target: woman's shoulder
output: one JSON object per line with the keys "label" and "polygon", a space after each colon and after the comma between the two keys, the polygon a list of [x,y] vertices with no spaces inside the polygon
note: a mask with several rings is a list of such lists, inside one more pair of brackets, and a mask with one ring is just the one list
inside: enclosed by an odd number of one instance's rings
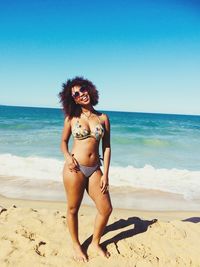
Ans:
{"label": "woman's shoulder", "polygon": [[99,112],[98,110],[97,115],[101,120],[102,121],[104,122],[109,120],[109,118],[107,114],[102,112]]}
{"label": "woman's shoulder", "polygon": [[71,124],[71,122],[75,119],[73,117],[71,118],[68,116],[66,116],[64,120],[64,124]]}

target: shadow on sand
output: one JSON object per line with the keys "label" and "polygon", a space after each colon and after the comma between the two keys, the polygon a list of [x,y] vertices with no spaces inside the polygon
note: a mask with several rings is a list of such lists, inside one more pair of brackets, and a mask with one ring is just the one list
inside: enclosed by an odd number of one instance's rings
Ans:
{"label": "shadow on sand", "polygon": [[184,222],[188,222],[199,223],[200,221],[200,217],[193,217],[189,218],[182,220]]}
{"label": "shadow on sand", "polygon": [[[109,232],[121,229],[131,225],[133,226],[133,228],[128,230],[123,231],[109,239],[101,243],[101,247],[105,250],[107,250],[107,246],[112,243],[116,243],[119,241],[123,239],[128,238],[133,236],[144,232],[147,231],[148,227],[149,226],[158,221],[156,220],[158,219],[148,220],[143,220],[137,217],[131,217],[126,220],[125,219],[121,219],[107,226],[106,227],[104,231],[103,235],[107,234]],[[92,234],[88,239],[86,239],[82,245],[82,246],[87,252],[88,247],[91,242],[92,238]]]}

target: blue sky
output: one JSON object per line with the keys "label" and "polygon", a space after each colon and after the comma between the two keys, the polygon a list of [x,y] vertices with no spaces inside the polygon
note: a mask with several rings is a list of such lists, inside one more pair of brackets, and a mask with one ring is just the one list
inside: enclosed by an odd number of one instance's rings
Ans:
{"label": "blue sky", "polygon": [[120,1],[71,1],[53,1],[48,0],[38,1],[8,1],[1,1],[0,14],[0,104],[30,106],[60,107],[57,96],[63,82],[77,75],[83,76],[93,81],[99,90],[100,94],[100,101],[97,109],[112,110],[190,114],[200,114],[200,81],[199,77],[200,67],[200,4],[195,0],[164,1],[160,0]]}

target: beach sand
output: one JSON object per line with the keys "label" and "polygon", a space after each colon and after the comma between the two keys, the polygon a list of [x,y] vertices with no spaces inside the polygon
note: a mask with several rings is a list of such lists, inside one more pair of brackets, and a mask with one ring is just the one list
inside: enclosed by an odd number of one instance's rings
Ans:
{"label": "beach sand", "polygon": [[[42,266],[63,267],[87,266],[98,267],[106,266],[121,267],[125,266],[148,267],[153,267],[162,266],[166,267],[181,266],[200,266],[200,212],[190,211],[155,211],[135,210],[114,208],[101,241],[102,245],[107,248],[111,255],[109,259],[93,254],[89,254],[89,262],[85,263],[75,262],[72,257],[73,255],[70,238],[66,223],[66,202],[62,201],[44,201],[30,200],[7,198],[0,196],[0,267],[9,266],[22,267],[34,266],[38,267]],[[80,239],[86,250],[91,238],[96,211],[93,206],[82,205],[79,212],[79,227]],[[157,219],[156,223],[153,219]]]}

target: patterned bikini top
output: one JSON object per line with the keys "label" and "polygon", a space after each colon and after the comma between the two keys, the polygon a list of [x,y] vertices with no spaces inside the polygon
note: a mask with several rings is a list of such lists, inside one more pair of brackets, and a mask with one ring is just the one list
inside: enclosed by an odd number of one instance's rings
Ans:
{"label": "patterned bikini top", "polygon": [[72,134],[75,139],[82,140],[90,137],[94,137],[97,141],[101,139],[103,137],[104,133],[104,129],[102,125],[99,117],[97,116],[99,120],[99,122],[95,127],[93,130],[88,130],[83,128],[81,124],[80,124],[78,119],[75,124],[72,128]]}

